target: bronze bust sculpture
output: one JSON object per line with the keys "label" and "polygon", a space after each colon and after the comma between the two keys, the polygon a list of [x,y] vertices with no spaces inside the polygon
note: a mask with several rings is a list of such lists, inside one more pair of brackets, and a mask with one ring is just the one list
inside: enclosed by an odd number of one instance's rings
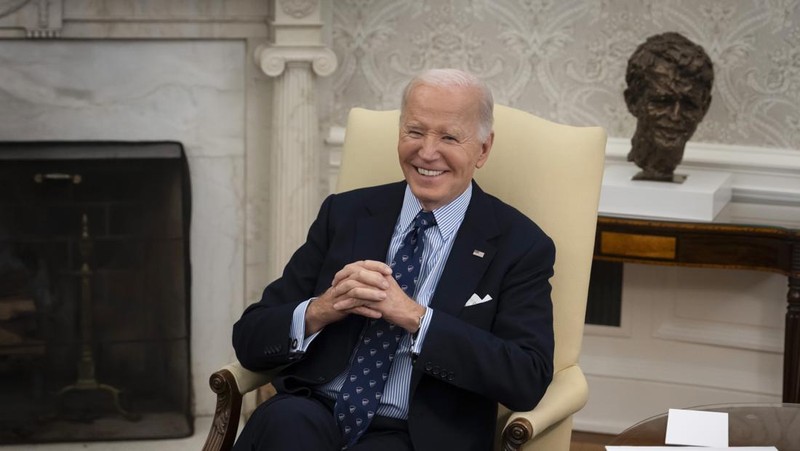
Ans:
{"label": "bronze bust sculpture", "polygon": [[678,33],[670,32],[650,37],[636,49],[628,61],[624,96],[628,109],[637,119],[637,128],[631,141],[632,147],[627,158],[643,170],[634,176],[635,180],[673,181],[682,182],[686,177],[672,174],[682,159],[685,145],[709,109],[713,79],[713,64],[703,48]]}

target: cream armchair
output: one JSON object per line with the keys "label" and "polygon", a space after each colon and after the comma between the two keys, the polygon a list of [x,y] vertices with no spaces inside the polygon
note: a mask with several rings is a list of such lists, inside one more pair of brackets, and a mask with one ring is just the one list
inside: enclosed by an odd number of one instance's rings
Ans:
{"label": "cream armchair", "polygon": [[[495,142],[490,158],[484,167],[476,172],[476,179],[483,189],[515,207],[535,221],[556,243],[555,275],[551,278],[555,337],[554,377],[543,399],[531,412],[510,412],[501,405],[498,421],[499,450],[520,450],[569,451],[572,426],[572,415],[583,407],[588,397],[588,386],[578,363],[581,344],[603,166],[606,137],[604,130],[597,127],[578,128],[553,123],[519,110],[498,105],[495,109]],[[399,111],[372,111],[356,108],[349,115],[337,191],[385,183],[402,179],[396,152]],[[271,374],[250,372],[236,363],[224,367],[212,375],[210,383],[218,398],[214,421],[203,451],[229,450],[235,438],[243,394],[269,382]]]}

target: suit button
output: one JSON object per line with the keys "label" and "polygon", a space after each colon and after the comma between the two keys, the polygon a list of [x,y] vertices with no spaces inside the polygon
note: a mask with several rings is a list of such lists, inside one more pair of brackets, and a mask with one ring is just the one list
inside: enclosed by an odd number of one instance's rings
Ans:
{"label": "suit button", "polygon": [[432,367],[432,366],[431,362],[427,362],[425,366],[425,370],[427,371],[431,371]]}
{"label": "suit button", "polygon": [[298,345],[298,343],[297,339],[293,339],[291,342],[291,348],[293,349],[297,349]]}
{"label": "suit button", "polygon": [[438,366],[434,366],[431,372],[434,375],[439,375],[440,373],[440,368]]}

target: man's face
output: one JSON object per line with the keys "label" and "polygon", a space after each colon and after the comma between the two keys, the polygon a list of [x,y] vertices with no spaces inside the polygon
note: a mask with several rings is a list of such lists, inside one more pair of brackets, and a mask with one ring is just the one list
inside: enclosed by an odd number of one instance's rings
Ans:
{"label": "man's face", "polygon": [[632,109],[632,112],[640,122],[639,127],[658,147],[682,149],[693,134],[697,126],[707,111],[710,101],[710,97],[699,84],[690,79],[680,78],[673,65],[657,64],[650,72],[650,82]]}
{"label": "man's face", "polygon": [[493,133],[482,144],[478,136],[479,111],[478,92],[475,88],[448,88],[419,85],[407,97],[405,113],[401,120],[398,147],[399,161],[405,177],[413,193],[421,202],[425,210],[430,211],[447,204],[463,193],[471,182],[475,169],[483,166],[491,149]]}

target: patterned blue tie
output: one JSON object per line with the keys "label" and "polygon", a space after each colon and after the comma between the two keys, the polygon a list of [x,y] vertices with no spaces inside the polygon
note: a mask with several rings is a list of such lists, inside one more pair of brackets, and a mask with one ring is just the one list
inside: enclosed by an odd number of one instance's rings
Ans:
{"label": "patterned blue tie", "polygon": [[[359,344],[342,388],[338,395],[334,410],[347,447],[352,446],[365,432],[376,412],[381,399],[383,390],[396,349],[405,331],[401,328],[382,319],[370,320]],[[404,238],[402,243],[391,263],[397,283],[410,298],[414,295],[422,261],[424,245],[423,235],[425,229],[436,224],[433,213],[420,211],[414,219],[414,226]]]}

